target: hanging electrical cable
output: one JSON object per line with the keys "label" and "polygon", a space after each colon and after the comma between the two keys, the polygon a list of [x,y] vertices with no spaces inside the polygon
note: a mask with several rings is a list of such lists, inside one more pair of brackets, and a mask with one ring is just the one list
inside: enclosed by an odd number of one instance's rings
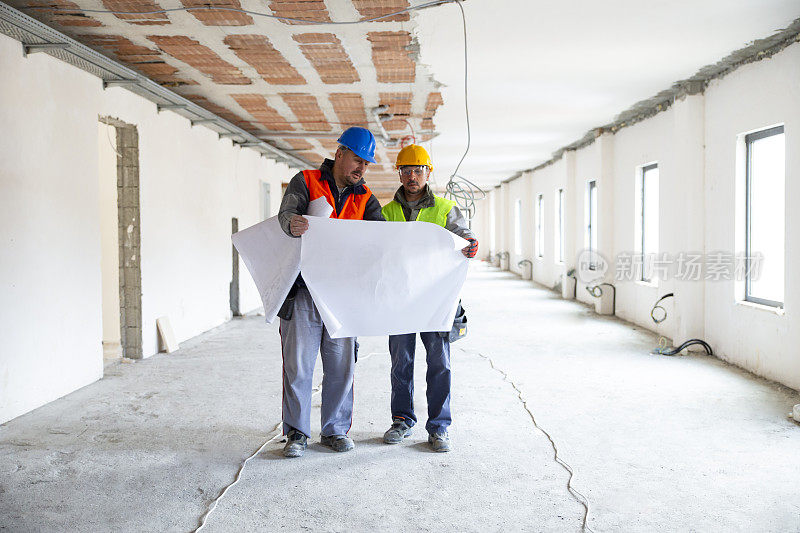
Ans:
{"label": "hanging electrical cable", "polygon": [[[472,218],[475,213],[475,201],[486,198],[486,192],[473,182],[459,175],[459,170],[471,147],[471,128],[469,111],[468,72],[468,43],[466,19],[461,0],[456,1],[461,13],[463,34],[464,60],[464,97],[467,144],[464,152],[445,186],[445,197],[455,201],[458,207],[467,213],[468,218]],[[479,193],[480,197],[476,198]]]}
{"label": "hanging electrical cable", "polygon": [[477,185],[465,178],[457,176],[451,176],[445,187],[445,196],[455,201],[459,208],[465,211],[471,219],[474,214],[476,207],[475,202],[484,199],[487,193]]}

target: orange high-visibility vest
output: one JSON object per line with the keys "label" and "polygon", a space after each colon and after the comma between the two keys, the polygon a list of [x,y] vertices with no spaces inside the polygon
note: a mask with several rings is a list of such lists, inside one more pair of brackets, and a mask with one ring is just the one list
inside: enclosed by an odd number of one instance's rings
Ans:
{"label": "orange high-visibility vest", "polygon": [[365,185],[361,185],[366,189],[366,194],[350,194],[337,217],[335,200],[330,188],[329,183],[322,178],[322,172],[319,170],[304,170],[303,173],[309,193],[309,202],[324,196],[333,209],[330,218],[362,220],[364,215],[366,205],[372,194],[370,189]]}

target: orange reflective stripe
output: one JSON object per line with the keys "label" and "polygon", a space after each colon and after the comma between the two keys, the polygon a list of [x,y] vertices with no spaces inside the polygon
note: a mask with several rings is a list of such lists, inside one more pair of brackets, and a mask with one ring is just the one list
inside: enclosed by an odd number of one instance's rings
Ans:
{"label": "orange reflective stripe", "polygon": [[365,194],[350,194],[337,217],[335,206],[335,200],[327,181],[322,178],[322,172],[319,170],[304,170],[303,173],[309,193],[309,200],[312,201],[324,196],[333,209],[330,218],[362,220],[365,212],[367,202],[372,194],[370,189],[366,185],[362,186],[367,190]]}

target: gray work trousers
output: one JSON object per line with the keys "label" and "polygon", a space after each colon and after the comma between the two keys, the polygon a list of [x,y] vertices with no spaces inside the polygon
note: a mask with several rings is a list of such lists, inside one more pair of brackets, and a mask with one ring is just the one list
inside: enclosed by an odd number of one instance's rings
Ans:
{"label": "gray work trousers", "polygon": [[353,384],[356,341],[355,337],[331,339],[307,288],[299,287],[297,291],[291,320],[281,319],[280,328],[283,362],[283,393],[282,408],[283,430],[285,435],[292,427],[310,437],[310,422],[313,375],[317,354],[321,354],[323,373],[321,397],[321,435],[326,436],[347,434],[352,424],[353,398]]}

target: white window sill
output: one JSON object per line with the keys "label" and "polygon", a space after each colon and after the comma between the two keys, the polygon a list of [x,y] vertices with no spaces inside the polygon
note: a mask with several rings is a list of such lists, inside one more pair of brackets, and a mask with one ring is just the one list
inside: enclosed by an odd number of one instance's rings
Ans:
{"label": "white window sill", "polygon": [[775,307],[744,300],[737,300],[736,303],[738,305],[763,311],[768,312],[774,314],[778,316],[784,316],[785,312],[784,308]]}

